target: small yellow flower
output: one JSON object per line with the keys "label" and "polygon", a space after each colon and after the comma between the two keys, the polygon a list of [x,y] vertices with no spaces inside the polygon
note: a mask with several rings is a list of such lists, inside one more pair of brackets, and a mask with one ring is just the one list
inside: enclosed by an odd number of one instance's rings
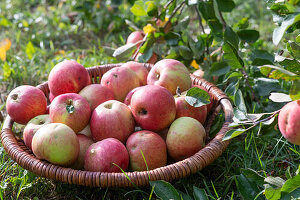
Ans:
{"label": "small yellow flower", "polygon": [[156,30],[151,24],[147,24],[143,29],[143,30],[145,34],[149,34],[156,31]]}
{"label": "small yellow flower", "polygon": [[3,61],[7,60],[6,59],[6,52],[10,49],[11,45],[11,41],[8,39],[6,38],[0,42],[0,59]]}
{"label": "small yellow flower", "polygon": [[157,26],[160,27],[164,27],[167,22],[169,21],[169,17],[165,17],[165,20],[163,21],[162,22],[159,18]]}
{"label": "small yellow flower", "polygon": [[199,64],[194,60],[193,60],[190,65],[194,68],[197,69],[199,69]]}

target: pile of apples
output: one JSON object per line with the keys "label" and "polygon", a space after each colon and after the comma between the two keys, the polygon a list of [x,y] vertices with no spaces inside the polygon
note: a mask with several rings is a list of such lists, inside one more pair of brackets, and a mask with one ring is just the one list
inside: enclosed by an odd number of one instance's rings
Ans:
{"label": "pile of apples", "polygon": [[202,124],[205,122],[207,114],[207,106],[193,107],[186,102],[184,95],[175,95],[178,87],[184,92],[192,87],[189,70],[180,62],[172,59],[163,59],[155,64],[148,73],[143,64],[135,62],[128,62],[118,67],[112,68],[102,76],[100,84],[92,84],[87,69],[75,61],[67,60],[59,63],[51,70],[48,79],[50,105],[47,106],[47,100],[45,95],[42,91],[35,87],[27,85],[20,86],[11,91],[7,99],[6,107],[9,115],[13,121],[26,125],[23,134],[24,142],[37,158],[48,161],[54,164],[82,170],[106,172],[137,171],[149,170],[165,166],[167,162],[180,161],[193,155],[204,147],[206,134]]}

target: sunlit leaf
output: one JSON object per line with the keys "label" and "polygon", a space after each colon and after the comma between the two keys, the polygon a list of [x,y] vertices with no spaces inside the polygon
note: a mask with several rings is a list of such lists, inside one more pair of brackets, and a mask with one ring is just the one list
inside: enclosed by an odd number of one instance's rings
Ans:
{"label": "sunlit leaf", "polygon": [[194,88],[189,89],[186,94],[185,99],[191,106],[196,107],[200,107],[202,106],[210,103],[210,97],[208,93],[208,92],[197,87],[192,87]]}
{"label": "sunlit leaf", "polygon": [[223,48],[222,48],[224,52],[224,55],[223,55],[226,62],[230,65],[232,69],[235,69],[242,68],[244,64],[243,60],[242,60],[238,54],[238,53],[234,47],[230,44],[226,42],[224,42]]}
{"label": "sunlit leaf", "polygon": [[145,3],[141,0],[137,0],[139,1],[135,1],[135,2],[131,9],[130,10],[134,15],[139,16],[146,16],[147,14],[146,8],[145,7]]}
{"label": "sunlit leaf", "polygon": [[282,93],[271,93],[271,96],[270,94],[269,99],[273,101],[274,102],[288,102],[292,101],[292,100],[289,95]]}
{"label": "sunlit leaf", "polygon": [[151,188],[152,187],[154,187],[154,192],[157,196],[158,197],[162,200],[170,200],[168,199],[180,200],[180,196],[179,194],[173,186],[169,183],[165,181],[161,180],[157,181],[150,181]]}
{"label": "sunlit leaf", "polygon": [[224,136],[222,140],[223,141],[225,141],[231,139],[240,135],[246,131],[246,129],[242,129],[241,128],[237,129],[233,129],[228,131]]}
{"label": "sunlit leaf", "polygon": [[283,79],[288,81],[295,80],[300,80],[300,76],[285,69],[277,66],[271,65],[263,65],[265,66],[260,66],[259,68],[262,74],[270,78],[277,79]]}
{"label": "sunlit leaf", "polygon": [[291,88],[289,92],[290,97],[292,100],[296,100],[300,99],[300,81],[298,80],[294,80],[296,81],[293,81]]}
{"label": "sunlit leaf", "polygon": [[35,49],[31,41],[29,41],[26,46],[26,54],[29,59],[32,59],[34,52],[35,54]]}

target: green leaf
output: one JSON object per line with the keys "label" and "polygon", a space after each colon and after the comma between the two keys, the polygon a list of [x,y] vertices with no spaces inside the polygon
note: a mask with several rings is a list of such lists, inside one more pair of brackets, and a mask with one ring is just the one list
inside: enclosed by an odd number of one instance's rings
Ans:
{"label": "green leaf", "polygon": [[232,47],[237,51],[239,48],[239,38],[237,34],[233,31],[231,27],[227,26],[226,27],[224,34],[224,42],[226,42],[230,44],[231,44]]}
{"label": "green leaf", "polygon": [[263,186],[264,182],[264,176],[261,175],[256,171],[252,169],[248,168],[249,169],[241,169],[242,174],[250,181],[254,182],[261,186]]}
{"label": "green leaf", "polygon": [[296,42],[299,43],[300,43],[300,33],[296,38]]}
{"label": "green leaf", "polygon": [[300,81],[298,80],[296,80],[292,82],[292,85],[289,92],[290,97],[292,100],[296,100],[300,99]]}
{"label": "green leaf", "polygon": [[282,196],[281,200],[293,200],[300,197],[300,187],[299,187],[293,191],[289,193],[284,195],[285,196]]}
{"label": "green leaf", "polygon": [[271,176],[267,177],[263,180],[266,182],[277,187],[281,187],[280,188],[284,185],[285,181],[284,179],[283,181],[283,179],[279,177],[274,177]]}
{"label": "green leaf", "polygon": [[183,59],[187,60],[191,60],[193,58],[192,51],[186,46],[179,46],[179,53],[183,58]]}
{"label": "green leaf", "polygon": [[230,98],[233,98],[235,93],[236,93],[237,90],[239,86],[239,81],[235,82],[232,82],[226,87],[225,92]]}
{"label": "green leaf", "polygon": [[234,102],[236,106],[237,106],[239,110],[245,113],[247,113],[247,109],[245,103],[242,93],[240,89],[239,88],[235,94]]}
{"label": "green leaf", "polygon": [[292,59],[286,58],[278,62],[280,65],[284,66],[285,69],[295,74],[300,75],[300,65],[299,60],[295,59]]}
{"label": "green leaf", "polygon": [[31,60],[33,56],[34,52],[35,54],[35,49],[31,41],[29,41],[26,46],[26,53],[27,57]]}
{"label": "green leaf", "polygon": [[125,19],[125,23],[135,31],[139,31],[140,29],[131,21],[127,19]]}
{"label": "green leaf", "polygon": [[114,57],[118,60],[121,61],[125,60],[132,55],[132,54],[136,48],[136,45],[142,42],[143,41],[140,41],[136,43],[130,43],[122,46],[118,48],[114,51],[113,56]]}
{"label": "green leaf", "polygon": [[270,94],[269,99],[273,101],[274,102],[288,102],[292,101],[292,100],[289,95],[282,93],[271,93],[271,96]]}
{"label": "green leaf", "polygon": [[234,129],[227,131],[227,132],[224,136],[222,140],[223,141],[225,141],[231,139],[240,135],[246,131],[246,129],[242,129],[240,128],[238,129]]}
{"label": "green leaf", "polygon": [[300,46],[294,42],[290,41],[287,43],[287,48],[292,55],[295,59],[300,59]]}
{"label": "green leaf", "polygon": [[252,64],[253,65],[258,66],[270,64],[271,65],[273,64],[275,57],[274,59],[274,55],[273,55],[268,52],[264,50],[256,50],[254,51],[253,52],[251,56]]}
{"label": "green leaf", "polygon": [[295,80],[300,80],[300,76],[285,69],[277,66],[271,65],[263,65],[265,66],[260,66],[259,68],[262,74],[270,78],[277,79],[283,79],[288,81]]}
{"label": "green leaf", "polygon": [[229,79],[234,77],[238,78],[243,77],[242,73],[238,72],[230,72],[226,74],[225,77],[224,82],[223,80],[224,83],[228,81]]}
{"label": "green leaf", "polygon": [[150,16],[157,16],[158,14],[158,9],[154,1],[150,1],[146,2],[147,9],[146,11],[149,17]]}
{"label": "green leaf", "polygon": [[290,179],[287,180],[284,184],[281,189],[281,192],[288,193],[292,192],[293,191],[298,188],[299,188],[300,184],[300,174],[299,174],[295,176]]}
{"label": "green leaf", "polygon": [[201,189],[195,186],[193,186],[193,195],[195,200],[208,200],[208,197],[204,189],[201,188]]}
{"label": "green leaf", "polygon": [[137,0],[139,1],[135,1],[134,5],[131,7],[130,11],[135,15],[140,17],[143,16],[147,16],[147,13],[145,3],[141,0]]}
{"label": "green leaf", "polygon": [[234,47],[230,44],[226,42],[225,41],[222,48],[224,52],[224,55],[223,55],[226,62],[230,65],[232,69],[238,69],[243,67],[244,66],[244,62],[243,61],[238,54],[238,53]]}
{"label": "green leaf", "polygon": [[238,27],[240,28],[238,29],[245,29],[249,27],[249,18],[245,17],[241,19],[236,25]]}
{"label": "green leaf", "polygon": [[260,198],[255,198],[260,191],[259,190],[257,186],[254,182],[249,181],[243,174],[239,174],[241,175],[237,176],[236,181],[237,187],[239,192],[243,198],[245,200],[262,199]]}
{"label": "green leaf", "polygon": [[234,1],[230,0],[217,0],[218,7],[221,12],[230,12],[235,8],[235,4]]}
{"label": "green leaf", "polygon": [[207,21],[210,19],[216,19],[216,16],[214,11],[213,2],[211,1],[200,1],[199,4],[199,10],[201,13],[204,19]]}
{"label": "green leaf", "polygon": [[74,105],[67,105],[66,108],[67,112],[71,114],[72,113],[76,110],[75,109]]}
{"label": "green leaf", "polygon": [[197,87],[193,87],[188,90],[186,94],[185,99],[191,106],[196,107],[200,107],[202,106],[210,103],[210,95],[206,91],[201,89]]}
{"label": "green leaf", "polygon": [[[242,111],[237,108],[234,108],[234,119],[232,120],[237,121],[243,121],[249,119],[247,117],[247,113],[246,113]],[[236,117],[237,120],[235,120]]]}
{"label": "green leaf", "polygon": [[274,29],[273,34],[273,43],[276,45],[278,45],[283,36],[287,29],[291,27],[293,24],[297,23],[300,19],[300,14],[298,13],[293,13],[295,14],[291,14],[287,15],[287,16],[281,24],[280,27]]}
{"label": "green leaf", "polygon": [[10,66],[9,66],[7,62],[6,61],[3,65],[3,77],[4,81],[8,80],[13,71]]}
{"label": "green leaf", "polygon": [[151,181],[149,182],[152,188],[153,186],[154,188],[154,192],[158,198],[159,197],[162,200],[170,200],[168,199],[180,200],[180,196],[179,194],[173,186],[169,183],[165,181],[161,180],[157,181]]}
{"label": "green leaf", "polygon": [[150,49],[149,49],[140,56],[139,55],[138,60],[140,63],[144,63],[148,62],[148,60],[152,57],[153,53],[153,51],[151,47]]}
{"label": "green leaf", "polygon": [[103,50],[105,54],[112,57],[114,52],[115,52],[116,49],[115,49],[111,47],[106,46],[102,46]]}
{"label": "green leaf", "polygon": [[265,188],[264,192],[266,199],[271,200],[279,200],[281,196],[280,188],[276,188],[276,189],[271,187],[271,186],[267,184],[266,186],[265,184]]}
{"label": "green leaf", "polygon": [[216,62],[214,63],[213,63],[210,69],[210,71],[211,75],[216,76],[220,76],[225,74],[230,71],[230,65],[229,67],[228,63],[224,62]]}
{"label": "green leaf", "polygon": [[259,36],[259,32],[255,30],[249,30],[243,29],[245,30],[241,30],[237,32],[237,34],[241,40],[245,41],[249,43],[253,43],[258,40]]}
{"label": "green leaf", "polygon": [[254,84],[255,82],[254,88],[258,93],[259,96],[269,96],[271,92],[278,92],[282,91],[282,90],[279,84],[279,81],[277,80],[265,78],[258,78],[254,79]]}
{"label": "green leaf", "polygon": [[205,46],[202,40],[201,39],[196,42],[192,39],[189,40],[189,45],[196,59],[200,59],[202,56],[205,50]]}

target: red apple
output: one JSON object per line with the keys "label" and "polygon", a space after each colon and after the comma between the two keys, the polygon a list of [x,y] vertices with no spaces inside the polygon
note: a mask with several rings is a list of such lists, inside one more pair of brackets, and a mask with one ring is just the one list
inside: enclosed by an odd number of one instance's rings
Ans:
{"label": "red apple", "polygon": [[115,99],[114,98],[114,95],[112,91],[106,87],[105,87],[100,84],[91,84],[82,89],[79,93],[79,94],[87,100],[91,108],[91,110],[94,110],[97,106],[106,101]]}
{"label": "red apple", "polygon": [[91,113],[91,109],[89,105],[87,100],[78,94],[74,93],[66,93],[55,97],[50,106],[50,117],[52,122],[57,123],[62,123],[67,125],[73,129],[75,133],[77,133],[83,129],[88,125],[90,118]]}
{"label": "red apple", "polygon": [[125,63],[120,67],[125,67],[130,69],[135,72],[139,79],[141,87],[142,86],[147,84],[147,80],[148,70],[144,67],[145,66],[141,63],[131,61],[126,63]]}
{"label": "red apple", "polygon": [[[129,35],[127,39],[126,44],[135,43],[139,41],[143,40],[143,39],[145,35],[142,31],[135,31],[133,32]],[[137,44],[136,47],[138,48],[140,44]]]}
{"label": "red apple", "polygon": [[205,138],[206,134],[204,128],[200,122],[190,117],[182,117],[175,120],[171,125],[168,132],[166,140],[167,148],[170,157],[177,161],[185,159],[193,155],[203,148],[205,144]]}
{"label": "red apple", "polygon": [[113,91],[116,100],[123,102],[127,94],[134,88],[140,86],[140,84],[139,77],[131,69],[122,67],[115,67],[104,74],[101,80],[101,85],[102,85],[108,88]]}
{"label": "red apple", "polygon": [[50,91],[49,96],[49,101],[52,102],[55,97]]}
{"label": "red apple", "polygon": [[141,87],[137,87],[131,90],[127,95],[124,101],[124,102],[128,107],[130,104],[132,96],[134,93],[135,92],[143,86],[139,86]]}
{"label": "red apple", "polygon": [[135,120],[138,124],[140,126],[144,129],[155,131],[161,130],[167,127],[174,121],[176,114],[176,109],[174,97],[172,95],[166,88],[156,85],[146,85],[137,90],[132,96],[130,104],[131,109]]}
{"label": "red apple", "polygon": [[44,159],[54,164],[66,166],[70,165],[76,161],[78,157],[80,148],[78,139],[75,133],[71,128],[64,124],[58,123],[52,123],[45,125],[39,129],[33,137],[32,142],[32,150],[36,157],[40,159]]}
{"label": "red apple", "polygon": [[123,143],[122,143],[118,140],[114,138],[108,138],[103,140],[102,140],[95,143],[90,146],[87,151],[85,155],[85,160],[84,169],[88,171],[111,172],[122,172],[121,169],[124,171],[127,169],[129,162],[129,156],[126,148]]}
{"label": "red apple", "polygon": [[181,96],[179,97],[175,97],[176,111],[176,119],[182,117],[191,117],[197,120],[203,125],[206,119],[207,115],[207,109],[206,105],[204,105],[200,107],[194,107],[188,104],[189,103],[185,100],[185,96]]}
{"label": "red apple", "polygon": [[180,62],[176,60],[172,59],[163,59],[155,64],[150,71],[147,78],[147,84],[152,85],[159,85],[164,87],[168,89],[173,95],[176,94],[176,90],[178,86],[182,91],[188,90],[191,86],[191,81],[190,74],[187,68]]}
{"label": "red apple", "polygon": [[26,146],[31,150],[32,150],[32,139],[35,133],[42,127],[47,124],[51,123],[51,122],[50,118],[48,114],[43,114],[45,115],[39,115],[31,119],[27,124],[24,129],[23,134],[23,139]]}
{"label": "red apple", "polygon": [[[132,171],[146,171],[148,165],[148,170],[150,170],[161,167],[165,166],[167,162],[167,150],[165,141],[156,133],[151,131],[143,130],[134,133],[129,137],[126,143],[126,147],[128,151],[130,160],[130,167]],[[146,159],[146,164],[145,162]]]}
{"label": "red apple", "polygon": [[194,75],[199,77],[202,78],[204,77],[204,71],[201,69],[199,69],[193,72]]}
{"label": "red apple", "polygon": [[127,139],[130,134],[134,132],[135,123],[131,111],[128,106],[121,102],[114,100],[110,100],[101,104],[93,111],[90,122],[91,134],[92,132],[92,137],[95,141],[99,141],[108,138],[115,138],[119,140],[124,143]]}
{"label": "red apple", "polygon": [[82,134],[87,136],[88,137],[92,138],[90,127],[89,123],[84,129],[78,132],[78,134]]}
{"label": "red apple", "polygon": [[279,129],[283,136],[291,143],[296,145],[300,145],[300,100],[296,100],[286,104],[281,110],[278,117],[278,121]]}
{"label": "red apple", "polygon": [[94,141],[90,138],[85,135],[79,134],[77,134],[77,137],[79,141],[80,149],[79,154],[77,159],[71,167],[71,168],[76,169],[84,170],[84,164],[85,156],[86,152],[91,145],[94,144]]}
{"label": "red apple", "polygon": [[40,115],[45,114],[47,107],[47,103],[46,98],[43,92],[39,89],[35,87],[27,85],[23,85],[16,88],[12,90],[9,94],[7,98],[6,105],[6,110],[9,116],[10,116],[12,120],[20,124],[25,124],[34,117]]}
{"label": "red apple", "polygon": [[75,61],[71,60],[66,60],[61,62],[54,66],[54,67],[51,71],[48,78],[48,83],[50,91],[54,96],[57,96],[61,94],[68,93],[77,93],[86,86],[90,84],[90,78],[87,70],[81,65]]}

